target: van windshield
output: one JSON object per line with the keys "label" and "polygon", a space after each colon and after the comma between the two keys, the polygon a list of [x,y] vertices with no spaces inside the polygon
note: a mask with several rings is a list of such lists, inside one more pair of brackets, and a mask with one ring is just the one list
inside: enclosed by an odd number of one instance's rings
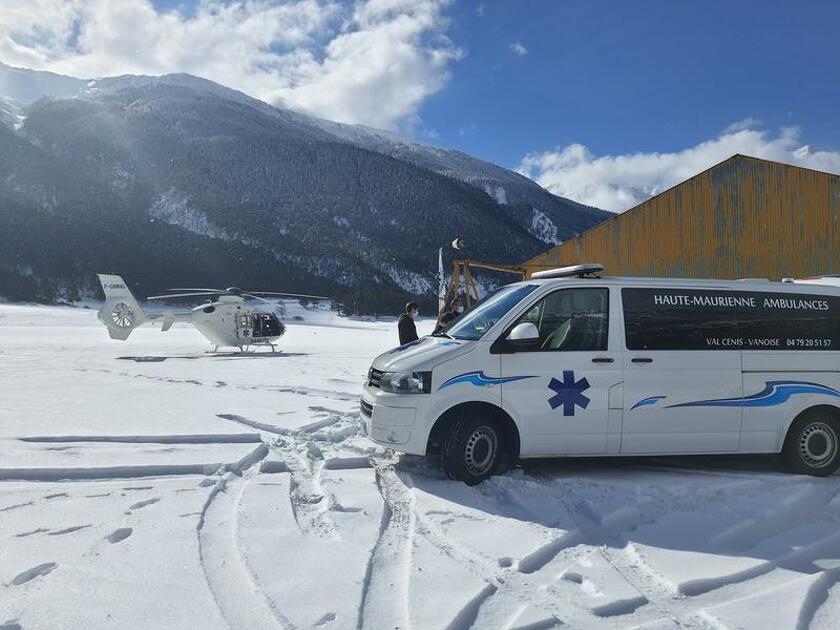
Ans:
{"label": "van windshield", "polygon": [[446,332],[450,337],[461,340],[478,340],[494,325],[518,303],[538,287],[534,284],[503,287],[486,298],[461,316]]}

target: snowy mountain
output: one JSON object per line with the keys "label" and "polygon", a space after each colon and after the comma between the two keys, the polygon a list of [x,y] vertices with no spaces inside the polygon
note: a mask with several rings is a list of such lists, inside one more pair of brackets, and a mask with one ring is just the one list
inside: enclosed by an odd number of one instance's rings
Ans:
{"label": "snowy mountain", "polygon": [[23,117],[25,107],[36,101],[46,98],[70,98],[76,95],[85,85],[85,81],[49,72],[36,71],[8,66],[0,62],[0,124],[12,125],[18,124]]}
{"label": "snowy mountain", "polygon": [[464,154],[409,140],[388,132],[329,122],[272,106],[206,80],[187,75],[117,77],[88,81],[0,66],[0,296],[51,300],[59,292],[93,291],[94,271],[120,271],[141,294],[177,284],[245,285],[257,288],[329,292],[361,310],[389,310],[410,295],[427,295],[435,284],[436,249],[459,235],[466,238],[473,257],[500,262],[519,262],[605,219],[609,214],[554,196],[523,176]]}
{"label": "snowy mountain", "polygon": [[43,98],[68,98],[73,96],[83,88],[86,81],[49,72],[36,71],[8,66],[0,62],[0,95],[10,100],[26,105]]}

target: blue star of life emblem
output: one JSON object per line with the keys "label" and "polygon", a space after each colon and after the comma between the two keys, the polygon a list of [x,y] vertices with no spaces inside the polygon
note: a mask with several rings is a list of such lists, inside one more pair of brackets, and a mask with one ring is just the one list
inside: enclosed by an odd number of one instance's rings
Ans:
{"label": "blue star of life emblem", "polygon": [[574,376],[574,372],[569,370],[563,370],[563,382],[553,377],[551,380],[548,387],[556,393],[548,401],[553,410],[563,405],[563,416],[575,416],[575,407],[579,406],[584,409],[589,405],[590,399],[582,394],[586,390],[591,386],[586,378],[582,378],[576,381]]}

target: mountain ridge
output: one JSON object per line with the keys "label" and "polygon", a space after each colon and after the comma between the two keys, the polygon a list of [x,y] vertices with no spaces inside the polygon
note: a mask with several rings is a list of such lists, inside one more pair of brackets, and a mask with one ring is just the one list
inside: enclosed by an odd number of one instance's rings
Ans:
{"label": "mountain ridge", "polygon": [[[0,217],[0,291],[11,295],[91,293],[93,271],[120,270],[141,293],[159,291],[171,283],[226,282],[310,292],[331,291],[356,310],[390,310],[409,295],[429,298],[435,284],[436,249],[460,235],[471,244],[471,255],[498,262],[518,262],[601,221],[610,214],[556,197],[521,175],[462,153],[406,139],[390,132],[326,121],[271,105],[193,75],[175,74],[155,77],[133,75],[76,81],[73,97],[47,95],[22,104],[11,122],[0,117],[0,201],[7,209]],[[43,243],[21,213],[50,235],[49,221],[76,237],[78,249],[67,248],[59,238]],[[25,247],[8,247],[14,229]],[[0,86],[10,84],[2,75],[10,67],[0,65]],[[120,240],[120,249],[109,248],[109,239]],[[50,256],[37,255],[39,247],[50,248]],[[147,262],[157,255],[161,264]]]}

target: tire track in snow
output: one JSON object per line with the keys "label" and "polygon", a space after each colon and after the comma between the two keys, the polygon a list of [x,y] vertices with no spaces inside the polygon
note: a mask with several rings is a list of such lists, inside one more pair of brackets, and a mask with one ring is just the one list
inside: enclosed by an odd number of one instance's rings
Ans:
{"label": "tire track in snow", "polygon": [[330,400],[347,401],[354,401],[358,400],[359,394],[343,392],[332,390],[324,390],[301,386],[297,387],[293,386],[274,387],[270,386],[237,386],[236,389],[244,391],[259,391],[264,392],[268,391],[272,392],[292,394],[317,398]]}
{"label": "tire track in snow", "polygon": [[[532,593],[528,604],[573,627],[602,627],[611,617],[621,618],[621,628],[628,626],[638,610],[648,616],[654,611],[657,618],[679,618],[683,628],[709,628],[711,624],[691,610],[677,608],[681,597],[676,587],[648,566],[624,537],[625,533],[636,529],[639,525],[652,522],[666,512],[652,505],[653,511],[622,507],[600,517],[586,499],[566,496],[566,492],[558,492],[547,484],[539,483],[568,514],[577,527],[561,534],[522,558],[517,565],[518,572],[504,578],[504,584],[493,598],[489,598],[474,627],[481,628],[505,619],[505,627],[511,627],[524,609],[522,593]],[[568,596],[554,586],[556,571],[547,576],[547,572],[566,556],[571,560],[580,554],[574,549],[579,546],[596,549],[604,559],[639,595],[621,600],[615,600],[591,609],[567,600]],[[527,505],[517,501],[510,491],[502,490],[504,496],[526,512],[532,511]],[[567,610],[560,610],[555,603],[559,599],[566,599]]]}
{"label": "tire track in snow", "polygon": [[840,495],[840,489],[821,483],[806,483],[791,496],[782,501],[776,506],[738,523],[712,538],[711,542],[726,549],[737,551],[747,550],[767,539],[802,525],[813,523],[816,518],[831,517],[829,505],[834,498]]}
{"label": "tire track in snow", "polygon": [[631,616],[638,612],[642,616],[652,615],[657,620],[674,620],[680,628],[703,630],[721,630],[726,627],[717,620],[711,621],[701,606],[694,604],[684,605],[687,600],[645,562],[635,549],[629,541],[624,549],[617,549],[606,547],[600,549],[601,555],[625,581],[640,593],[640,597],[614,601],[593,610],[600,617],[621,617],[621,624],[629,624]]}
{"label": "tire track in snow", "polygon": [[797,622],[796,630],[809,630],[811,627],[821,607],[828,601],[831,589],[840,581],[840,567],[835,569],[824,571],[816,581],[810,587],[802,604]]}
{"label": "tire track in snow", "polygon": [[259,435],[255,433],[245,434],[203,434],[159,435],[86,435],[37,436],[19,437],[18,441],[36,443],[83,443],[94,442],[138,444],[199,444],[256,443],[261,441]]}
{"label": "tire track in snow", "polygon": [[246,426],[277,435],[288,435],[291,431],[283,427],[249,419],[237,414],[216,414],[218,418]]}
{"label": "tire track in snow", "polygon": [[283,436],[274,443],[274,450],[280,453],[284,464],[290,475],[290,491],[289,498],[294,516],[299,528],[304,535],[313,536],[336,541],[339,537],[334,524],[329,514],[330,499],[325,493],[321,484],[321,474],[324,467],[324,459],[320,448],[313,442],[299,443],[295,436]]}
{"label": "tire track in snow", "polygon": [[[468,600],[450,623],[447,630],[460,630],[494,628],[512,628],[525,609],[530,606],[537,608],[544,614],[549,627],[560,624],[570,625],[579,630],[602,627],[589,609],[571,602],[559,602],[555,593],[551,592],[542,584],[513,568],[500,567],[497,561],[468,548],[458,541],[452,539],[443,530],[420,511],[413,500],[413,493],[395,470],[396,459],[382,460],[374,457],[374,467],[378,472],[378,477],[388,478],[388,486],[400,494],[411,493],[414,528],[412,533],[420,536],[458,564],[486,583],[485,587],[475,596]],[[570,609],[560,610],[559,603],[567,604]]]}
{"label": "tire track in snow", "polygon": [[384,502],[383,512],[379,535],[370,556],[364,580],[361,602],[358,615],[357,630],[377,630],[383,628],[396,628],[406,630],[410,628],[410,606],[409,591],[413,541],[415,529],[415,499],[412,490],[401,481],[394,467],[395,459],[374,461],[374,468],[377,486]]}
{"label": "tire track in snow", "polygon": [[309,407],[313,411],[332,414],[327,418],[315,421],[292,430],[255,421],[233,414],[218,414],[219,418],[239,423],[278,435],[271,448],[281,457],[263,462],[261,472],[269,473],[286,472],[290,473],[290,487],[289,500],[298,526],[303,534],[333,540],[340,538],[329,513],[331,502],[321,483],[322,470],[331,466],[339,467],[343,464],[352,467],[359,467],[359,461],[347,462],[326,460],[318,442],[324,442],[311,434],[340,422],[354,414],[344,414],[321,407]]}
{"label": "tire track in snow", "polygon": [[277,610],[265,594],[261,592],[239,549],[238,540],[238,513],[244,489],[254,475],[259,474],[257,464],[268,455],[269,451],[267,444],[262,444],[232,470],[217,480],[210,493],[200,514],[197,529],[201,565],[213,598],[228,626],[233,630],[244,628],[251,630],[293,630],[294,626]]}
{"label": "tire track in snow", "polygon": [[[837,531],[810,544],[796,549],[780,557],[768,560],[752,567],[733,573],[711,578],[703,578],[683,583],[679,588],[682,594],[694,597],[707,594],[720,589],[731,595],[729,599],[756,593],[755,586],[757,582],[751,581],[760,578],[769,583],[762,591],[788,582],[788,576],[778,575],[778,568],[794,567],[794,570],[807,570],[807,566],[823,554],[833,554],[833,558],[840,555],[840,529]],[[742,586],[749,581],[749,588],[744,593]]]}
{"label": "tire track in snow", "polygon": [[[601,548],[601,554],[625,580],[646,597],[649,603],[632,609],[632,602],[626,601],[626,610],[605,611],[620,617],[623,628],[653,621],[673,620],[682,628],[721,630],[727,628],[707,610],[739,600],[752,597],[790,584],[790,572],[777,570],[783,565],[801,566],[803,570],[808,563],[826,553],[840,554],[840,532],[827,536],[811,544],[782,556],[731,574],[688,582],[680,586],[677,594],[672,593],[667,582],[647,565],[630,542],[624,550]],[[800,612],[797,630],[806,630],[828,597],[828,592],[840,579],[840,568],[822,572],[809,590]]]}
{"label": "tire track in snow", "polygon": [[18,468],[0,468],[0,481],[23,480],[21,481],[47,482],[67,480],[106,480],[166,476],[189,475],[211,475],[224,465],[220,462],[213,463],[146,465],[108,466],[84,467]]}

